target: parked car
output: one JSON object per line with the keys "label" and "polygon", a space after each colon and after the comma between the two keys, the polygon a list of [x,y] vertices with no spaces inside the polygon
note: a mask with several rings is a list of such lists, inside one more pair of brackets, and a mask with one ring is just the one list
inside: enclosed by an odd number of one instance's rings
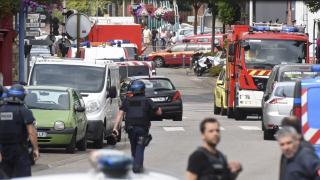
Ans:
{"label": "parked car", "polygon": [[180,91],[176,89],[170,79],[163,77],[155,76],[151,77],[147,77],[143,76],[141,77],[135,76],[137,77],[131,77],[126,79],[121,85],[121,90],[120,92],[122,100],[126,98],[131,93],[128,90],[133,81],[138,80],[138,79],[144,82],[146,86],[145,95],[162,108],[162,113],[161,117],[154,117],[153,119],[157,120],[162,119],[172,119],[175,121],[182,121],[183,109],[183,104],[181,96]]}
{"label": "parked car", "polygon": [[268,80],[265,92],[263,97],[262,104],[262,106],[264,102],[268,100],[268,98],[272,92],[274,87],[277,82],[296,81],[297,79],[306,78],[311,78],[320,73],[316,72],[312,72],[311,66],[312,68],[313,64],[281,64],[279,65],[274,66]]}
{"label": "parked car", "polygon": [[262,129],[264,133],[264,139],[266,140],[273,139],[275,133],[279,128],[281,124],[282,119],[289,116],[293,107],[294,88],[295,82],[278,82],[275,86],[272,93],[271,94],[267,101],[264,102],[262,112],[263,110],[262,121]]}
{"label": "parked car", "polygon": [[74,88],[46,86],[29,86],[27,89],[28,93],[25,99],[25,103],[32,112],[35,117],[38,136],[38,142],[41,147],[65,147],[67,153],[74,153],[76,148],[81,151],[85,151],[87,147],[87,137],[88,123],[85,111],[85,104],[80,94]]}
{"label": "parked car", "polygon": [[216,81],[215,87],[213,92],[214,100],[214,114],[217,114],[226,115],[227,109],[227,101],[226,96],[227,98],[226,91],[226,66],[223,66],[223,67]]}
{"label": "parked car", "polygon": [[[84,100],[86,107],[86,113],[88,121],[88,140],[93,141],[95,148],[102,148],[103,146],[104,139],[106,139],[108,144],[116,144],[115,140],[112,135],[113,126],[116,114],[118,112],[120,99],[119,94],[120,87],[119,74],[119,67],[115,65],[102,62],[98,62],[94,63],[75,59],[62,59],[49,57],[35,61],[30,73],[28,83],[30,85],[39,85],[62,86],[71,87],[79,90]],[[121,139],[120,135],[117,140]]]}
{"label": "parked car", "polygon": [[191,56],[196,52],[194,51],[208,51],[208,53],[211,49],[211,44],[198,44],[188,43],[185,43],[181,44],[176,44],[162,51],[150,53],[148,57],[148,61],[154,61],[157,68],[158,67],[162,67],[166,65],[182,65],[183,63],[183,56],[185,59],[185,64],[188,65],[190,64],[190,60]]}

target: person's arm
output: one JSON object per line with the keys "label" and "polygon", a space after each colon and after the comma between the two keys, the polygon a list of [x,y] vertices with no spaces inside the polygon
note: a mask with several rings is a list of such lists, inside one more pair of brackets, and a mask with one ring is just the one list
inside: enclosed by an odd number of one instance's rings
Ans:
{"label": "person's arm", "polygon": [[186,176],[186,180],[197,180],[198,179],[197,175],[189,171],[187,171]]}
{"label": "person's arm", "polygon": [[242,167],[240,163],[236,161],[229,161],[228,163],[228,167],[230,171],[231,175],[231,179],[234,180],[236,179],[239,174],[242,170]]}
{"label": "person's arm", "polygon": [[301,156],[301,158],[300,163],[301,161],[303,168],[304,166],[303,172],[305,172],[307,177],[313,178],[311,179],[314,180],[320,180],[320,160],[314,152],[307,151],[303,151],[303,156]]}
{"label": "person's arm", "polygon": [[153,100],[148,99],[149,104],[154,113],[159,116],[162,115],[162,109],[152,101]]}
{"label": "person's arm", "polygon": [[120,110],[117,114],[115,121],[115,122],[113,129],[113,133],[114,132],[117,137],[119,134],[118,129],[119,131],[119,126],[121,123],[123,118],[124,112],[125,111]]}
{"label": "person's arm", "polygon": [[29,138],[33,147],[33,151],[34,159],[35,161],[39,159],[40,156],[39,151],[37,139],[37,132],[33,124],[27,124],[26,127],[27,131],[29,135]]}

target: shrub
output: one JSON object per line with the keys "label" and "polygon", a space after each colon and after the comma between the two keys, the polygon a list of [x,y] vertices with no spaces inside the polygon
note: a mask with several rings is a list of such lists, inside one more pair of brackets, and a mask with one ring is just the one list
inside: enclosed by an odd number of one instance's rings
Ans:
{"label": "shrub", "polygon": [[213,67],[209,69],[209,75],[213,77],[214,77],[218,76],[222,69],[222,66],[213,66]]}

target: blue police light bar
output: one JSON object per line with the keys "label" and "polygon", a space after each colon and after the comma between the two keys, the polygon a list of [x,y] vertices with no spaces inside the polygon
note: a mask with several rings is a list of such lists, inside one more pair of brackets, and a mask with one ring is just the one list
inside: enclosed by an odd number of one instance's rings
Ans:
{"label": "blue police light bar", "polygon": [[320,65],[312,65],[311,67],[311,71],[314,72],[320,72]]}
{"label": "blue police light bar", "polygon": [[111,43],[111,45],[117,45],[118,43],[123,44],[127,44],[131,42],[128,40],[108,40],[107,42]]}
{"label": "blue police light bar", "polygon": [[254,31],[270,31],[270,27],[268,26],[254,26],[252,27]]}
{"label": "blue police light bar", "polygon": [[291,26],[283,26],[281,31],[284,32],[299,32],[299,29],[297,27]]}

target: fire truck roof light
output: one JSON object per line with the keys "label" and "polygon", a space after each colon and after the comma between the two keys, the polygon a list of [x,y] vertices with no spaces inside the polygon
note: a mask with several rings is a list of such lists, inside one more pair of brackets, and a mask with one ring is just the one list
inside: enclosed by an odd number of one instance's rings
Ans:
{"label": "fire truck roof light", "polygon": [[252,26],[253,31],[273,31],[290,32],[299,32],[299,28],[294,26],[285,25],[279,24],[261,23],[255,23],[254,26]]}
{"label": "fire truck roof light", "polygon": [[118,43],[123,44],[127,44],[131,42],[128,40],[108,40],[107,42],[111,43],[111,45],[117,45]]}
{"label": "fire truck roof light", "polygon": [[320,72],[320,65],[315,65],[311,66],[311,68],[312,72]]}

